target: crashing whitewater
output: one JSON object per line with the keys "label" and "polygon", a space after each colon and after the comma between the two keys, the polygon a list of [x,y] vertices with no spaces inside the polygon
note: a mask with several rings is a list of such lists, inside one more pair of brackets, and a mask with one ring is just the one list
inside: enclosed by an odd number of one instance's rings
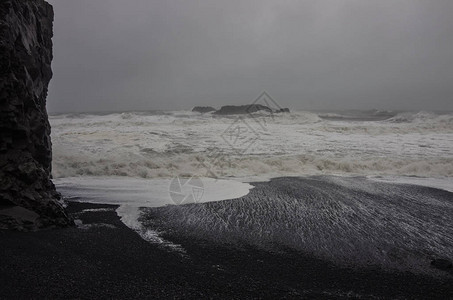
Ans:
{"label": "crashing whitewater", "polygon": [[[180,112],[116,113],[99,115],[89,114],[64,114],[51,116],[53,147],[53,178],[80,176],[121,176],[145,178],[169,178],[179,175],[194,175],[210,177],[266,179],[279,176],[335,175],[389,175],[431,177],[453,177],[453,114],[437,114],[426,112],[396,114],[386,120],[366,121],[345,118],[329,119],[319,117],[334,114],[318,114],[304,111],[270,116],[225,117],[181,111]],[[242,128],[243,137],[236,137],[238,127]]]}
{"label": "crashing whitewater", "polygon": [[[123,222],[146,240],[186,255],[183,247],[163,238],[170,232],[194,238],[207,238],[215,242],[253,245],[259,248],[287,247],[342,264],[370,264],[393,269],[430,272],[426,267],[434,257],[451,257],[453,227],[450,218],[453,208],[453,114],[437,114],[424,112],[394,114],[385,119],[368,119],[364,116],[303,112],[286,114],[218,117],[213,115],[187,112],[142,112],[132,113],[57,115],[51,117],[54,150],[53,173],[58,190],[67,198],[77,201],[117,205],[116,212]],[[172,195],[172,183],[175,178],[188,178],[192,176],[202,178],[203,192],[200,198],[178,205]],[[179,191],[181,195],[191,194]]]}

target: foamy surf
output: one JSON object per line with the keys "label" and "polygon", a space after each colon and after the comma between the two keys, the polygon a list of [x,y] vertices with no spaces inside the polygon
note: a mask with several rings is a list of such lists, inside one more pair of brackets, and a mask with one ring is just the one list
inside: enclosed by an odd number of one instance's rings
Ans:
{"label": "foamy surf", "polygon": [[[152,243],[158,244],[179,252],[184,253],[184,249],[179,245],[167,241],[159,236],[159,233],[148,228],[143,227],[139,220],[141,215],[141,208],[160,207],[168,205],[175,205],[177,200],[172,199],[171,192],[178,192],[185,194],[193,192],[191,186],[183,186],[181,190],[172,191],[172,183],[175,179],[148,179],[115,177],[73,177],[55,179],[54,182],[58,190],[65,198],[69,198],[73,201],[102,204],[118,205],[116,212],[124,224],[135,231],[145,240]],[[231,180],[225,180],[209,178],[197,178],[202,184],[201,188],[195,198],[189,198],[193,201],[187,201],[183,203],[201,203],[218,201],[237,198],[245,196],[253,186],[249,184]]]}
{"label": "foamy surf", "polygon": [[[149,208],[175,204],[175,199],[171,199],[171,178],[181,175],[185,177],[197,176],[203,178],[202,199],[194,201],[200,203],[236,198],[246,195],[252,186],[247,183],[267,180],[277,177],[294,176],[335,175],[344,177],[363,176],[372,180],[434,187],[451,191],[453,174],[453,114],[439,114],[428,112],[410,112],[394,113],[377,111],[341,114],[317,113],[301,111],[271,116],[219,116],[182,111],[167,112],[131,112],[96,115],[92,114],[63,115],[51,116],[53,149],[53,174],[58,189],[69,199],[87,202],[119,205],[117,212],[124,224],[133,229],[145,240],[181,251],[178,246],[162,239],[158,232],[143,227],[139,220],[142,207]],[[245,140],[251,139],[254,143],[238,146],[231,132],[239,122],[248,129]],[[201,187],[194,187],[199,194]]]}
{"label": "foamy surf", "polygon": [[385,120],[362,121],[345,117],[339,120],[326,120],[311,112],[295,112],[264,118],[265,123],[258,124],[255,118],[244,116],[242,120],[250,129],[246,137],[254,140],[250,145],[233,145],[230,131],[238,120],[237,116],[224,117],[180,111],[180,112],[130,113],[98,115],[60,115],[51,117],[53,149],[53,178],[81,176],[118,176],[148,178],[169,178],[180,174],[204,176],[211,170],[218,177],[227,177],[315,175],[383,175],[433,177],[453,177],[453,115],[422,112],[397,114]]}

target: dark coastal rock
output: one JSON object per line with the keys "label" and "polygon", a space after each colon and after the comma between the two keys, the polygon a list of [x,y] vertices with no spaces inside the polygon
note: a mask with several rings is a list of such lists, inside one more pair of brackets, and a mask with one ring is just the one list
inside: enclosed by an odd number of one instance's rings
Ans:
{"label": "dark coastal rock", "polygon": [[290,112],[289,108],[281,108],[277,110],[276,109],[276,113],[290,113]]}
{"label": "dark coastal rock", "polygon": [[208,106],[195,106],[192,110],[192,112],[206,113],[209,112],[216,111],[216,109],[212,107]]}
{"label": "dark coastal rock", "polygon": [[[2,214],[4,219],[8,219],[8,224],[14,223],[14,217],[20,222],[22,212],[35,212],[38,216],[32,223],[37,227],[43,227],[53,225],[67,225],[72,224],[59,202],[60,197],[51,180],[51,162],[52,156],[50,134],[50,127],[46,110],[46,100],[49,82],[52,76],[51,64],[52,58],[52,39],[53,7],[43,0],[2,0],[0,4],[0,157],[0,214],[4,207],[18,206],[25,210],[16,209],[14,215]],[[28,223],[32,219],[24,217]]]}
{"label": "dark coastal rock", "polygon": [[223,106],[218,110],[213,114],[223,115],[242,114],[247,114],[254,113],[260,111],[273,112],[272,109],[266,106],[259,104],[249,104],[247,105],[241,105],[237,106],[233,105]]}
{"label": "dark coastal rock", "polygon": [[436,268],[442,270],[449,270],[453,268],[453,266],[452,262],[446,259],[435,259],[431,261],[431,265]]}
{"label": "dark coastal rock", "polygon": [[288,113],[290,112],[289,108],[283,108],[273,109],[267,106],[259,104],[249,104],[245,105],[241,105],[237,106],[235,105],[223,106],[213,114],[224,115],[245,114],[249,114],[261,111],[264,111],[270,113]]}

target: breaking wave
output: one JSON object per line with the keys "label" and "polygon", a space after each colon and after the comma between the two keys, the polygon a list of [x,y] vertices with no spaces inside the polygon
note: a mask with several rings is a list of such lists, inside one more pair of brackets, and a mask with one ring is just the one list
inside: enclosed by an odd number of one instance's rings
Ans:
{"label": "breaking wave", "polygon": [[[430,112],[405,112],[397,113],[370,111],[371,117],[389,115],[385,120],[365,120],[368,112],[348,113],[341,119],[339,113],[335,113],[335,119],[326,119],[326,114],[301,111],[286,114],[243,116],[219,116],[182,111],[169,112],[128,112],[97,115],[91,114],[68,114],[51,116],[53,149],[53,176],[57,178],[77,176],[122,176],[148,178],[164,178],[184,174],[210,175],[220,177],[267,177],[293,175],[317,175],[322,174],[439,176],[453,177],[453,114],[438,114]],[[232,136],[236,131],[237,126],[246,130],[243,137]],[[252,143],[236,143],[248,140]]]}
{"label": "breaking wave", "polygon": [[180,175],[190,175],[223,177],[265,177],[334,174],[339,175],[398,175],[434,177],[438,176],[453,177],[453,158],[427,158],[423,160],[416,159],[380,158],[367,159],[341,158],[326,158],[321,156],[305,155],[274,157],[229,157],[215,163],[210,163],[206,158],[199,154],[157,155],[153,158],[148,158],[124,154],[122,155],[111,155],[102,158],[98,157],[59,155],[53,163],[53,174],[55,178],[82,176],[122,176],[146,178],[165,178]]}

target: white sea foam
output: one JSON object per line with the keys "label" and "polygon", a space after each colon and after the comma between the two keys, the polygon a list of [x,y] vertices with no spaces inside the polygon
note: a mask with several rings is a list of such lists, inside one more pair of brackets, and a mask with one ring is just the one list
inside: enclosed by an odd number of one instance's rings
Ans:
{"label": "white sea foam", "polygon": [[[181,247],[165,240],[160,237],[158,233],[148,228],[144,228],[139,221],[141,213],[140,208],[149,207],[159,207],[167,205],[175,205],[170,193],[171,189],[170,185],[173,180],[167,179],[153,179],[101,177],[78,177],[72,178],[65,178],[55,179],[54,182],[58,190],[66,197],[70,198],[74,201],[103,204],[119,205],[116,211],[121,220],[125,225],[134,230],[144,239],[150,242],[160,244],[178,251],[184,252]],[[209,178],[198,178],[201,182],[201,194],[195,199],[197,203],[206,202],[210,202],[237,198],[246,195],[253,186],[233,180],[221,180]],[[182,190],[183,193],[191,191]]]}
{"label": "white sea foam", "polygon": [[[325,120],[310,112],[296,112],[289,114],[276,114],[272,117],[259,116],[235,116],[221,117],[213,115],[179,111],[173,112],[135,113],[131,112],[100,115],[79,114],[51,116],[53,149],[53,174],[55,178],[79,176],[120,176],[150,178],[169,178],[180,174],[225,177],[238,177],[333,174],[340,175],[403,175],[429,177],[453,177],[453,114],[436,114],[427,112],[409,113],[400,113],[386,120],[375,121]],[[250,139],[252,143],[234,144],[234,130],[238,124],[247,130],[242,141]]]}
{"label": "white sea foam", "polygon": [[[93,189],[105,189],[109,201],[126,196],[134,203],[136,194],[142,196],[147,193],[148,206],[152,194],[163,201],[155,205],[168,204],[163,199],[168,196],[168,178],[181,175],[190,175],[248,180],[261,180],[279,176],[296,176],[328,174],[342,175],[389,176],[402,178],[409,176],[432,178],[453,178],[453,114],[436,114],[428,112],[400,113],[386,120],[374,121],[348,120],[350,113],[341,121],[324,120],[314,113],[301,111],[285,114],[222,117],[209,114],[202,114],[185,111],[170,112],[130,112],[99,115],[89,114],[71,114],[51,116],[53,148],[53,176],[57,178],[97,176],[122,176],[119,190],[103,187],[106,179],[93,180],[96,185],[90,187],[84,180],[84,191],[77,195],[96,200],[88,194]],[[245,133],[245,140],[252,139],[254,143],[235,143],[232,134],[237,126],[248,129]],[[148,181],[130,178],[155,178],[152,184]],[[78,180],[70,179],[70,183],[76,185]],[[153,192],[147,189],[153,185]],[[66,185],[66,190],[74,188]],[[359,113],[361,119],[365,113]],[[342,117],[336,112],[335,117]]]}
{"label": "white sea foam", "polygon": [[[169,191],[171,179],[175,176],[201,176],[205,191],[200,202],[217,201],[245,196],[252,186],[242,182],[261,181],[280,176],[343,175],[331,180],[339,180],[343,184],[361,184],[357,181],[346,180],[346,176],[362,175],[377,181],[423,185],[453,191],[453,114],[438,114],[426,112],[396,114],[386,120],[363,121],[364,113],[356,118],[339,114],[323,115],[336,120],[323,119],[311,112],[293,112],[289,114],[220,117],[214,115],[180,111],[176,112],[130,112],[100,115],[78,114],[51,116],[53,151],[53,174],[57,188],[66,197],[79,201],[120,205],[116,211],[124,224],[133,229],[144,239],[183,252],[182,248],[161,238],[159,233],[143,226],[139,221],[142,207],[159,207],[173,204]],[[245,136],[235,136],[238,124]],[[205,177],[218,177],[222,180]]]}

